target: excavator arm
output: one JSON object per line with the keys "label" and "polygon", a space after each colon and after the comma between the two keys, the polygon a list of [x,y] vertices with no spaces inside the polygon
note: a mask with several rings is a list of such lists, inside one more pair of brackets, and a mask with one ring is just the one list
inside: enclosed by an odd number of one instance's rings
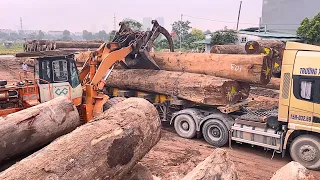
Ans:
{"label": "excavator arm", "polygon": [[133,49],[132,45],[130,45],[130,46],[119,49],[107,54],[102,60],[91,82],[91,84],[99,89],[103,88],[105,84],[105,82],[113,68],[115,64],[121,61],[125,61],[125,57],[130,53],[131,53]]}
{"label": "excavator arm", "polygon": [[155,21],[153,21],[153,27],[151,31],[143,32],[134,32],[124,23],[120,23],[120,29],[116,34],[112,42],[102,44],[96,51],[92,52],[80,71],[79,79],[84,86],[83,88],[85,92],[85,103],[83,104],[84,116],[84,121],[89,121],[99,114],[103,111],[103,105],[108,101],[108,96],[102,93],[101,91],[104,87],[107,79],[116,64],[120,63],[127,68],[143,68],[160,69],[149,53],[152,48],[154,40],[162,33],[168,40],[170,46],[170,50],[173,51],[173,46],[172,39],[168,31],[163,28]]}

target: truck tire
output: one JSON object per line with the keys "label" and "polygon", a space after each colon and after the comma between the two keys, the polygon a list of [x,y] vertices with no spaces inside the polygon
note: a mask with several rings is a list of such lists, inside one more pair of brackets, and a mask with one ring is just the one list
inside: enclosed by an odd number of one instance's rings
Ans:
{"label": "truck tire", "polygon": [[204,137],[204,138],[209,144],[217,147],[221,147],[225,145],[228,141],[229,135],[228,130],[224,123],[221,121],[217,119],[208,119],[204,124],[202,128],[202,133]]}
{"label": "truck tire", "polygon": [[301,164],[305,167],[312,170],[316,170],[320,169],[320,138],[316,136],[312,135],[302,135],[295,138],[290,147],[290,154],[293,160],[300,163]]}
{"label": "truck tire", "polygon": [[196,134],[196,125],[194,119],[190,116],[185,114],[181,114],[177,116],[174,121],[174,126],[175,130],[179,136],[190,139],[194,137]]}
{"label": "truck tire", "polygon": [[127,98],[123,97],[113,97],[115,98],[110,98],[103,106],[103,111],[106,111],[107,110],[118,103],[123,101]]}

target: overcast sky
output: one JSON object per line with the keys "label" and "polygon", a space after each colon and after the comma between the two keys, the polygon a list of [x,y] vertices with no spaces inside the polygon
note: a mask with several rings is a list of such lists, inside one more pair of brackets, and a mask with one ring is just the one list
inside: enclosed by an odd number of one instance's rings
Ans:
{"label": "overcast sky", "polygon": [[[113,17],[115,13],[117,24],[124,18],[130,18],[142,22],[143,17],[163,17],[165,26],[169,30],[171,30],[171,24],[180,19],[180,15],[183,14],[183,20],[187,20],[191,21],[191,27],[198,28],[204,30],[215,30],[222,29],[225,25],[229,28],[235,28],[240,0],[147,0],[62,0],[0,0],[0,29],[11,29],[18,30],[20,26],[20,16],[23,20],[23,29],[36,30],[62,30],[66,29],[75,32],[81,32],[85,29],[91,31],[98,31],[102,29],[109,31],[113,30]],[[259,18],[262,13],[262,0],[243,0],[241,17],[240,22],[240,28],[247,27],[257,26],[259,22]],[[212,21],[200,19],[201,18],[213,20],[224,21],[224,22]],[[190,16],[198,18],[191,18]]]}

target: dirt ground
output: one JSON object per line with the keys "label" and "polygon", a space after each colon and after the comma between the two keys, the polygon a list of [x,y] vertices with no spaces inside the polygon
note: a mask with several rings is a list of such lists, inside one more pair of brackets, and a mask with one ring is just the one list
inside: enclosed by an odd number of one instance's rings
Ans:
{"label": "dirt ground", "polygon": [[[142,159],[142,163],[150,169],[153,174],[165,180],[170,180],[170,175],[174,174],[185,175],[195,167],[196,165],[202,161],[212,153],[214,148],[206,143],[203,139],[185,139],[178,136],[170,126],[162,129],[162,136],[160,142]],[[266,152],[263,148],[249,146],[249,145],[233,143],[231,149],[228,147],[224,147],[228,152],[235,165],[241,180],[266,180],[271,178],[273,174],[280,168],[291,161],[289,155],[286,155],[283,159],[280,154],[275,154],[274,158],[271,160],[272,154],[271,150]],[[314,171],[312,173],[317,177],[315,178],[320,179],[320,171]]]}
{"label": "dirt ground", "polygon": [[[165,126],[162,131],[162,137],[159,143],[143,158],[142,163],[148,167],[152,172],[155,175],[164,179],[170,179],[170,175],[176,173],[183,175],[187,174],[190,171],[199,163],[212,153],[214,147],[212,147],[202,139],[185,139],[178,136],[171,127]],[[224,147],[229,153],[239,173],[240,178],[244,180],[254,180],[259,179],[261,180],[270,179],[273,173],[290,161],[288,153],[285,158],[282,158],[280,154],[276,154],[272,160],[272,151],[265,152],[262,148],[249,146],[249,145],[233,143],[231,149],[228,147]],[[0,56],[0,79],[4,79],[8,80],[8,84],[13,84],[17,82],[19,76],[18,72],[22,71],[21,66],[21,62],[24,60],[17,60],[11,56]],[[252,107],[259,108],[263,108],[268,109],[278,104],[277,93],[276,91],[258,88],[253,90],[249,98],[253,98],[258,102]],[[313,174],[320,180],[320,172],[313,171]],[[30,67],[29,71],[33,71],[33,67]]]}

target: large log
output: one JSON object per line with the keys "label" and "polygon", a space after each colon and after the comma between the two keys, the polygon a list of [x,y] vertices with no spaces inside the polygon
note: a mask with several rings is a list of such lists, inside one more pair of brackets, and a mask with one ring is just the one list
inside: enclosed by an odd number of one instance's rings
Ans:
{"label": "large log", "polygon": [[248,41],[245,46],[245,49],[248,54],[259,54],[264,52],[264,48],[268,48],[273,50],[275,55],[277,56],[283,52],[285,45],[282,41],[278,40],[259,40],[255,41]]}
{"label": "large log", "polygon": [[133,89],[169,95],[174,96],[194,102],[210,105],[223,105],[232,104],[239,101],[243,97],[240,93],[240,88],[238,82],[235,81],[206,75],[189,73],[152,70],[135,69],[125,70],[115,69],[112,72],[106,83],[108,87],[114,87],[124,89]]}
{"label": "large log", "polygon": [[223,54],[193,53],[186,53],[172,52],[168,53],[162,52],[151,53],[153,58],[162,70],[174,71],[178,71],[203,74],[224,78],[252,83],[261,84],[266,84],[270,81],[271,75],[271,61],[269,57],[261,55],[237,55],[233,54],[229,55]]}
{"label": "large log", "polygon": [[30,108],[0,118],[0,162],[18,155],[32,151],[47,144],[60,136],[70,132],[82,124],[81,123],[77,109],[67,97],[59,97],[52,100]]}
{"label": "large log", "polygon": [[210,53],[221,54],[247,54],[247,52],[245,50],[245,46],[241,45],[214,45],[211,49]]}
{"label": "large log", "polygon": [[71,42],[63,41],[56,41],[55,44],[56,49],[63,48],[98,48],[100,47],[102,43],[98,42],[94,42],[78,41],[69,41]]}
{"label": "large log", "polygon": [[252,86],[256,86],[270,89],[280,90],[280,85],[281,79],[279,78],[272,78],[270,82],[268,84],[264,85],[253,84]]}
{"label": "large log", "polygon": [[0,174],[0,179],[12,180],[21,179],[75,179],[79,180],[102,179],[119,180],[129,172],[137,163],[160,139],[160,122],[158,113],[154,106],[146,100],[139,98],[130,98],[117,104],[92,121],[78,128],[72,132],[56,140],[44,148],[19,162]]}
{"label": "large log", "polygon": [[226,150],[220,149],[215,149],[212,154],[203,161],[197,165],[194,169],[185,176],[182,180],[211,180],[215,179],[228,180],[238,180],[239,176],[235,168],[235,166],[228,154]]}
{"label": "large log", "polygon": [[287,164],[281,168],[274,174],[270,180],[316,180],[316,179],[309,170],[308,170],[303,166],[297,162],[291,161],[291,162]]}

